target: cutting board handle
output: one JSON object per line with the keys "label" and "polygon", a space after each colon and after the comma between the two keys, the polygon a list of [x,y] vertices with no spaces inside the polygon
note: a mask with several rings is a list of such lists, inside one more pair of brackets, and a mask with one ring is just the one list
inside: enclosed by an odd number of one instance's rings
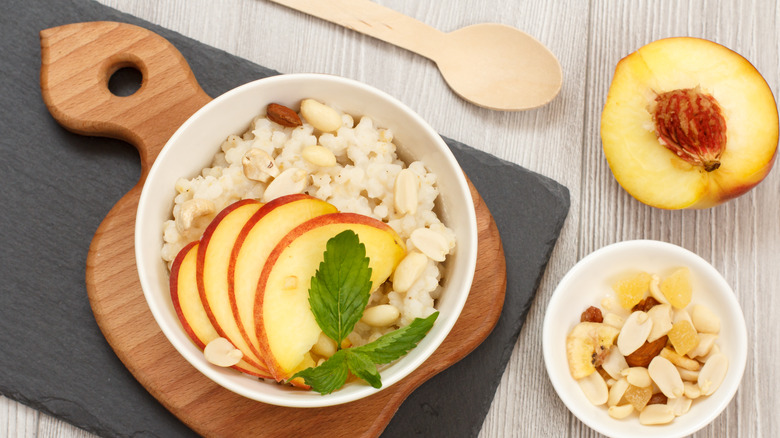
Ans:
{"label": "cutting board handle", "polygon": [[[211,99],[200,87],[186,61],[177,49],[161,36],[141,27],[115,22],[85,22],[46,29],[40,32],[42,61],[41,72],[41,86],[43,99],[54,118],[68,130],[79,134],[117,138],[131,143],[140,151],[142,171],[140,184],[166,141],[186,119]],[[140,89],[128,96],[115,96],[108,88],[109,79],[118,70],[127,67],[140,71],[142,77]]]}

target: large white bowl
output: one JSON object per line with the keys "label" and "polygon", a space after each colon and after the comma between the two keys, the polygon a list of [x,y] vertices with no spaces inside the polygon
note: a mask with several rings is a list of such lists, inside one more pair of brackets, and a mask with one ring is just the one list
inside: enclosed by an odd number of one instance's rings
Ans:
{"label": "large white bowl", "polygon": [[290,74],[261,79],[236,88],[216,98],[197,112],[180,127],[164,147],[150,170],[139,201],[135,231],[136,262],[143,292],[153,315],[164,334],[185,359],[214,382],[245,397],[271,404],[293,407],[320,407],[350,402],[380,391],[362,382],[351,383],[329,395],[291,389],[284,386],[262,382],[232,370],[213,366],[204,359],[202,353],[190,340],[180,324],[172,305],[169,289],[169,274],[160,256],[163,222],[170,218],[175,194],[174,183],[180,176],[192,177],[209,164],[225,138],[230,134],[245,132],[256,115],[263,113],[267,104],[274,102],[297,108],[302,98],[313,98],[329,104],[349,114],[372,116],[377,126],[392,128],[399,156],[407,162],[421,159],[429,169],[437,174],[440,193],[438,213],[443,222],[455,232],[457,240],[456,252],[448,257],[444,279],[444,290],[438,302],[439,318],[427,336],[407,355],[381,372],[384,389],[404,378],[424,362],[444,340],[456,321],[468,296],[476,264],[477,244],[476,218],[469,189],[461,169],[449,149],[438,134],[411,109],[387,94],[359,82],[334,76],[313,74]]}
{"label": "large white bowl", "polygon": [[[743,376],[747,358],[747,334],[743,314],[733,291],[722,276],[707,262],[696,254],[673,244],[648,240],[637,240],[617,243],[601,248],[582,259],[563,278],[554,292],[547,308],[543,325],[543,352],[548,375],[560,398],[572,413],[584,423],[598,432],[611,437],[659,437],[670,438],[687,436],[709,424],[725,409],[736,392]],[[618,277],[627,272],[646,271],[664,276],[680,266],[690,267],[693,289],[692,304],[707,305],[721,319],[721,328],[717,343],[729,360],[729,367],[725,380],[714,394],[694,400],[688,413],[676,418],[665,426],[641,426],[635,413],[622,421],[610,417],[605,406],[593,406],[584,395],[578,384],[569,373],[565,349],[567,333],[580,321],[580,314],[589,306],[601,307],[601,300],[611,292],[611,286]]]}

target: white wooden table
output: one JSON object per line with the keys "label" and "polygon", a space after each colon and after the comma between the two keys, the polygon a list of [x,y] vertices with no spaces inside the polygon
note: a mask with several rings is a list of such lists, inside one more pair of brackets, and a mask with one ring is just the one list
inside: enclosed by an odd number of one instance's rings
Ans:
{"label": "white wooden table", "polygon": [[[569,413],[549,383],[542,359],[541,332],[545,309],[557,282],[581,257],[609,243],[639,238],[663,240],[689,248],[713,264],[736,291],[748,324],[749,357],[742,385],[727,410],[697,436],[766,437],[780,434],[779,398],[780,331],[776,322],[780,307],[780,171],[775,169],[763,183],[742,198],[705,211],[663,211],[640,204],[621,189],[612,176],[601,149],[598,121],[615,65],[626,54],[655,39],[672,36],[696,36],[714,40],[742,54],[760,70],[777,96],[780,79],[780,5],[770,0],[737,1],[651,0],[616,1],[544,0],[380,0],[382,4],[447,32],[477,22],[500,22],[526,31],[547,45],[560,58],[565,80],[560,96],[542,109],[518,113],[504,113],[481,109],[458,98],[448,89],[433,63],[411,53],[263,0],[98,0],[103,3],[284,73],[324,72],[356,79],[384,90],[409,105],[442,134],[552,178],[568,187],[572,199],[569,215],[480,435],[484,437],[534,436],[547,437],[597,435]],[[89,434],[8,399],[0,397],[0,437],[85,437]]]}

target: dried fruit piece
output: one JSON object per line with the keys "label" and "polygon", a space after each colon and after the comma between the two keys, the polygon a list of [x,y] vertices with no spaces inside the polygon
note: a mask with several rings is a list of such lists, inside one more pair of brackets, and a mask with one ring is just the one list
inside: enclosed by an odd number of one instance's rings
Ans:
{"label": "dried fruit piece", "polygon": [[648,402],[648,405],[659,404],[667,404],[668,398],[668,397],[661,392],[653,394]]}
{"label": "dried fruit piece", "polygon": [[618,335],[619,331],[613,327],[599,323],[583,322],[576,325],[567,337],[566,346],[567,358],[570,372],[573,378],[580,379],[589,375],[595,372],[597,366],[600,366],[604,359],[609,353],[610,349]]}
{"label": "dried fruit piece", "polygon": [[301,126],[302,122],[297,113],[293,110],[285,106],[275,103],[270,103],[266,109],[266,115],[269,120],[285,127],[294,127]]}
{"label": "dried fruit piece", "polygon": [[669,339],[675,350],[680,355],[684,355],[686,354],[697,346],[699,342],[699,337],[696,331],[691,324],[686,321],[681,321],[674,324],[668,334]]}
{"label": "dried fruit piece", "polygon": [[627,279],[622,280],[616,283],[613,288],[616,293],[621,306],[626,309],[631,309],[644,298],[645,295],[649,288],[651,277],[647,272],[641,272]]}
{"label": "dried fruit piece", "polygon": [[625,358],[625,360],[629,366],[636,367],[647,367],[650,363],[660,352],[667,344],[667,336],[664,336],[652,342],[646,342],[638,349]]}
{"label": "dried fruit piece", "polygon": [[660,304],[656,299],[651,296],[648,296],[635,305],[631,310],[636,311],[640,310],[646,312],[647,312],[655,306]]}
{"label": "dried fruit piece", "polygon": [[642,346],[645,342],[652,328],[652,320],[650,320],[647,313],[640,311],[636,311],[630,315],[624,324],[617,339],[617,345],[623,355],[628,356]]}
{"label": "dried fruit piece", "polygon": [[652,390],[649,386],[647,387],[640,387],[629,385],[628,389],[624,392],[623,398],[633,406],[635,410],[642,411],[645,407],[649,401],[652,396]]}
{"label": "dried fruit piece", "polygon": [[667,299],[671,305],[677,309],[683,309],[690,303],[692,296],[692,288],[690,278],[690,272],[687,267],[683,267],[676,270],[668,277],[662,281],[659,287],[662,293]]}
{"label": "dried fruit piece", "polygon": [[603,323],[603,317],[600,309],[594,306],[589,306],[581,315],[581,322],[590,322]]}

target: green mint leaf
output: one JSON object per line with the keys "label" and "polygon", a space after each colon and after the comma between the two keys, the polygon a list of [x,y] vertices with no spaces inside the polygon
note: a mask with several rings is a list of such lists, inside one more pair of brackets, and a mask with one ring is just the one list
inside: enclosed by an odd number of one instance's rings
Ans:
{"label": "green mint leaf", "polygon": [[347,364],[350,371],[356,376],[364,380],[375,388],[381,388],[382,386],[381,378],[376,365],[367,354],[361,352],[355,349],[348,349],[346,350],[341,350],[347,352]]}
{"label": "green mint leaf", "polygon": [[310,386],[313,390],[322,394],[329,394],[343,386],[347,380],[348,372],[346,350],[340,350],[327,360],[317,367],[312,368],[308,368],[297,373],[291,377],[291,380],[299,377],[303,378],[305,383]]}
{"label": "green mint leaf", "polygon": [[371,343],[358,347],[339,350],[331,357],[315,368],[308,368],[295,374],[292,378],[301,377],[313,390],[322,394],[328,394],[343,386],[347,378],[348,371],[367,382],[375,388],[382,388],[381,377],[377,369],[377,364],[385,364],[393,361],[404,355],[416,345],[427,333],[433,325],[440,313],[436,312],[424,319],[418,317],[409,325],[386,334]]}
{"label": "green mint leaf", "polygon": [[425,319],[417,318],[409,325],[393,331],[386,334],[371,343],[351,349],[367,356],[370,360],[376,364],[385,364],[393,361],[404,355],[410,350],[415,347],[418,342],[423,339],[433,325],[440,312],[435,312]]}
{"label": "green mint leaf", "polygon": [[364,245],[359,241],[357,234],[350,230],[346,230],[331,238],[327,243],[322,262],[311,281],[309,292],[309,302],[316,321],[325,334],[339,345],[353,330],[356,323],[361,317],[370,297],[371,285],[371,270]]}

